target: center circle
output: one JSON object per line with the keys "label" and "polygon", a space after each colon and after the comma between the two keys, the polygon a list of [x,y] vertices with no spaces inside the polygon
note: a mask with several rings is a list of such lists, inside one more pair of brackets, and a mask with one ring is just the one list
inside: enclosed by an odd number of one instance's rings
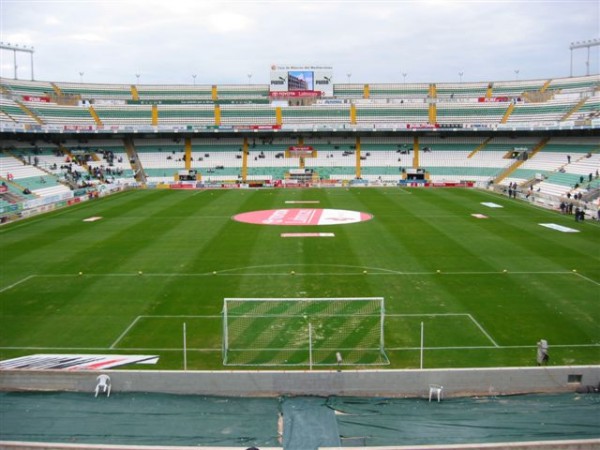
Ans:
{"label": "center circle", "polygon": [[334,225],[356,223],[370,220],[374,217],[370,214],[358,211],[334,209],[294,208],[289,209],[278,209],[254,211],[238,214],[232,218],[236,221],[246,223],[266,225],[302,226],[315,225]]}

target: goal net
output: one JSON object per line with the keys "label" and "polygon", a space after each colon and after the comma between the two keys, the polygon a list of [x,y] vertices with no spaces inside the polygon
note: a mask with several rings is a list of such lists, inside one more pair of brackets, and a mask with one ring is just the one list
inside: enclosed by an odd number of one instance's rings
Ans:
{"label": "goal net", "polygon": [[384,345],[384,298],[225,298],[223,308],[223,364],[231,366],[293,366],[383,365],[389,364]]}

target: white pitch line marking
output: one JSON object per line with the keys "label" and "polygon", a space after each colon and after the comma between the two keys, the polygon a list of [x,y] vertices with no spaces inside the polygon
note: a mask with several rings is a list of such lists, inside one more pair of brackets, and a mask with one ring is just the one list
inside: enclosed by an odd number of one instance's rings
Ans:
{"label": "white pitch line marking", "polygon": [[37,275],[30,275],[8,286],[1,289],[0,288],[0,293],[5,292],[3,291],[9,290],[18,285],[22,283],[26,282],[30,279],[35,277]]}
{"label": "white pitch line marking", "polygon": [[499,346],[486,330],[485,330],[471,314],[467,314],[467,315],[480,330],[490,341],[494,346],[495,347],[499,347]]}
{"label": "white pitch line marking", "polygon": [[142,316],[137,316],[133,321],[121,334],[111,345],[109,348],[113,350],[116,346],[124,337],[135,325],[137,322]]}

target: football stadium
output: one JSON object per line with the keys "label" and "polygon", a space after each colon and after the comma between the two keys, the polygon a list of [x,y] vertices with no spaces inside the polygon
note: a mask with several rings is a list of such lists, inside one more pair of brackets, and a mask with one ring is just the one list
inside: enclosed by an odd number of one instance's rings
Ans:
{"label": "football stadium", "polygon": [[334,83],[332,66],[271,66],[268,84],[180,85],[118,84],[0,79],[1,186],[0,197],[1,238],[0,437],[2,448],[152,448],[174,446],[305,450],[323,448],[599,448],[600,301],[600,75],[509,81],[409,83]]}

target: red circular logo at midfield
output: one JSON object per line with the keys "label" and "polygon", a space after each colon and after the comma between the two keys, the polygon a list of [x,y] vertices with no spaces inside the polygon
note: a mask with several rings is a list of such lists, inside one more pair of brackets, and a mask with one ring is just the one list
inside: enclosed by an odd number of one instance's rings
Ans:
{"label": "red circular logo at midfield", "polygon": [[367,213],[357,211],[333,209],[294,208],[290,209],[281,209],[265,210],[242,213],[233,217],[234,220],[246,223],[268,225],[295,225],[299,226],[314,225],[335,225],[361,222],[371,220],[373,216]]}

